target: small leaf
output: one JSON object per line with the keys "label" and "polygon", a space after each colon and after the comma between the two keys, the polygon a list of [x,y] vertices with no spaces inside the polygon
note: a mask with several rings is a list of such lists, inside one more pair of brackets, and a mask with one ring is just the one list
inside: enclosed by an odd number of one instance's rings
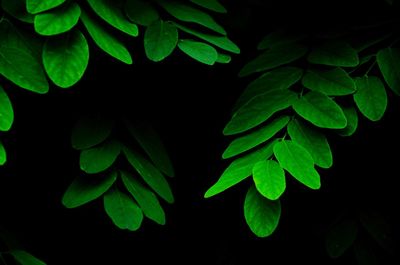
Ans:
{"label": "small leaf", "polygon": [[81,151],[80,158],[80,166],[81,170],[89,174],[93,174],[101,172],[111,167],[116,160],[119,155],[121,151],[121,146],[119,142],[115,140],[109,140],[95,147]]}
{"label": "small leaf", "polygon": [[7,94],[4,90],[0,84],[0,131],[8,131],[11,129],[14,119],[14,113],[13,109],[12,104]]}
{"label": "small leaf", "polygon": [[260,42],[257,47],[258,50],[271,49],[280,46],[300,41],[307,37],[307,35],[301,32],[292,32],[288,30],[279,29],[279,30],[274,31],[265,36]]}
{"label": "small leaf", "polygon": [[347,42],[339,41],[330,41],[316,47],[312,50],[308,56],[308,60],[310,63],[326,65],[342,67],[354,67],[359,64],[359,60],[358,56],[357,51],[350,46]]}
{"label": "small leaf", "polygon": [[377,62],[381,72],[385,80],[388,85],[396,95],[400,95],[400,49],[388,47],[379,51],[377,54]]}
{"label": "small leaf", "polygon": [[217,61],[218,57],[218,52],[211,46],[205,43],[195,41],[187,39],[181,39],[178,43],[178,45],[179,49],[192,58],[200,62],[208,65],[212,65]]}
{"label": "small leaf", "polygon": [[252,170],[255,164],[260,161],[269,159],[273,153],[273,147],[276,142],[277,141],[273,141],[268,143],[264,146],[258,150],[251,153],[232,162],[225,170],[221,176],[218,180],[213,186],[208,189],[204,196],[206,198],[208,198],[218,194],[233,186],[242,181],[248,177],[252,175]]}
{"label": "small leaf", "polygon": [[46,11],[61,5],[62,4],[67,0],[40,0],[42,1],[36,0],[26,0],[26,3],[27,11],[32,14],[35,14]]}
{"label": "small leaf", "polygon": [[104,209],[115,225],[121,229],[127,229],[131,231],[135,231],[140,228],[143,219],[143,215],[142,211],[136,203],[128,196],[117,188],[113,187],[107,191],[104,195],[103,199],[104,203]]}
{"label": "small leaf", "polygon": [[293,119],[288,126],[288,133],[291,139],[295,142],[303,147],[309,152],[313,159],[316,165],[322,168],[330,168],[333,163],[332,153],[327,139],[323,133],[309,125],[305,123],[299,119]]}
{"label": "small leaf", "polygon": [[15,249],[8,252],[19,264],[24,265],[46,265],[46,263],[40,260],[29,253],[23,250],[22,250]]}
{"label": "small leaf", "polygon": [[314,167],[314,162],[312,157],[305,148],[294,142],[289,140],[283,140],[283,141],[276,143],[273,148],[274,154],[279,163],[281,167],[288,171],[293,177],[306,186],[312,189],[319,189],[321,185],[320,181],[320,177],[318,173]]}
{"label": "small leaf", "polygon": [[231,62],[232,58],[230,55],[224,54],[218,52],[218,57],[216,61],[216,63],[227,64]]}
{"label": "small leaf", "polygon": [[157,198],[154,193],[150,191],[133,178],[133,176],[126,172],[121,172],[122,179],[124,184],[127,189],[131,194],[141,208],[145,216],[159,224],[164,225],[166,221],[165,218],[165,213],[160,204]]}
{"label": "small leaf", "polygon": [[344,136],[350,136],[354,134],[357,129],[358,125],[358,115],[356,109],[353,107],[346,107],[342,108],[347,120],[347,126],[343,129],[341,129],[337,131],[339,135]]}
{"label": "small leaf", "polygon": [[267,237],[271,235],[276,229],[279,223],[281,212],[281,205],[279,200],[273,201],[267,199],[260,194],[253,185],[248,191],[246,195],[244,206],[244,215],[247,223],[249,227],[254,234],[259,237]]}
{"label": "small leaf", "polygon": [[302,84],[307,88],[311,90],[319,92],[329,96],[339,96],[348,95],[354,93],[356,90],[355,84],[351,77],[341,68],[334,68],[326,71],[316,70],[311,70],[307,71],[302,80]]}
{"label": "small leaf", "polygon": [[103,176],[82,176],[75,179],[68,188],[64,194],[62,201],[63,205],[68,208],[75,208],[88,203],[96,199],[105,193],[113,184],[116,180],[118,175],[116,171]]}
{"label": "small leaf", "polygon": [[343,255],[354,243],[357,236],[358,229],[357,224],[354,220],[349,219],[341,220],[330,228],[327,234],[325,243],[326,247],[328,253],[331,258],[337,258]]}
{"label": "small leaf", "polygon": [[325,128],[338,129],[342,129],[346,127],[347,121],[345,116],[342,110],[338,104],[333,100],[327,96],[318,92],[311,91],[302,97],[293,104],[293,108],[299,115],[313,124],[318,127]]}
{"label": "small leaf", "polygon": [[116,1],[114,0],[86,0],[95,13],[105,21],[112,26],[121,31],[134,37],[138,36],[138,27],[134,24],[127,20],[122,10],[123,4],[121,0]]}
{"label": "small leaf", "polygon": [[353,97],[355,102],[357,106],[360,111],[364,116],[372,121],[376,121],[380,120],[383,116],[385,112],[387,105],[388,98],[386,92],[384,85],[381,80],[377,77],[373,76],[363,76],[365,77],[355,79],[357,90]]}
{"label": "small leaf", "polygon": [[43,63],[46,71],[51,80],[57,85],[62,88],[67,88],[72,86],[80,80],[86,70],[89,60],[89,47],[85,37],[79,30],[74,30],[62,35],[50,38],[46,41],[43,51]]}
{"label": "small leaf", "polygon": [[256,187],[259,193],[265,197],[270,200],[276,200],[282,195],[286,188],[285,173],[281,167],[276,161],[272,160],[262,160],[255,164],[253,168],[253,179]]}
{"label": "small leaf", "polygon": [[122,42],[108,32],[100,25],[94,20],[90,17],[82,9],[81,17],[80,17],[89,34],[98,47],[108,54],[117,59],[127,64],[132,64],[132,58],[129,52]]}
{"label": "small leaf", "polygon": [[81,12],[81,10],[78,4],[71,2],[70,4],[64,5],[60,7],[50,11],[36,15],[34,21],[34,27],[36,32],[40,34],[45,36],[49,36],[59,34],[66,32],[70,30],[78,23]]}
{"label": "small leaf", "polygon": [[239,76],[242,77],[258,72],[266,71],[295,61],[299,59],[305,55],[308,49],[302,45],[294,43],[280,46],[267,50],[244,66],[239,73]]}
{"label": "small leaf", "polygon": [[140,25],[145,26],[149,26],[154,22],[159,19],[159,14],[152,4],[147,1],[139,0],[127,0],[127,1],[124,7],[127,17],[133,22]]}
{"label": "small leaf", "polygon": [[26,7],[26,0],[5,0],[1,1],[1,6],[5,12],[6,12],[15,18],[18,19],[23,22],[29,23],[33,23],[34,19],[34,15],[31,14],[27,12]]}
{"label": "small leaf", "polygon": [[271,116],[277,112],[285,109],[291,106],[295,102],[297,98],[297,94],[291,91],[287,90],[273,90],[254,98],[248,102],[243,106],[237,110],[234,114],[231,119],[225,127],[223,131],[224,135],[231,135],[241,133],[253,128],[262,123],[268,120]]}
{"label": "small leaf", "polygon": [[227,13],[227,11],[223,5],[218,2],[218,0],[190,0],[191,2],[196,4],[202,7],[210,10],[215,12],[222,13]]}
{"label": "small leaf", "polygon": [[148,26],[145,32],[144,39],[144,44],[146,56],[151,60],[157,62],[161,61],[171,54],[175,48],[178,42],[178,32],[176,27],[170,23],[159,20]]}
{"label": "small leaf", "polygon": [[1,140],[0,141],[0,166],[3,166],[7,161],[7,153],[5,148]]}
{"label": "small leaf", "polygon": [[288,124],[289,120],[289,116],[282,116],[275,119],[271,122],[263,127],[247,135],[238,138],[231,142],[225,151],[222,156],[225,159],[235,156],[251,149],[265,142],[270,139],[274,136]]}

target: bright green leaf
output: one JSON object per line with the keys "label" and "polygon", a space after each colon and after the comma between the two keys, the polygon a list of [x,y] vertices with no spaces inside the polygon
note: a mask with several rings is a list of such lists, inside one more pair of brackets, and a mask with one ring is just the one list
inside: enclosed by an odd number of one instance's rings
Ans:
{"label": "bright green leaf", "polygon": [[342,67],[354,67],[359,64],[359,60],[358,56],[357,51],[350,46],[347,42],[339,41],[330,41],[316,47],[312,50],[308,56],[308,61],[315,64],[319,64],[326,65]]}
{"label": "bright green leaf", "polygon": [[0,84],[0,131],[9,131],[13,123],[14,119],[14,113],[13,109],[12,104],[7,94],[4,90]]}
{"label": "bright green leaf", "polygon": [[31,14],[27,12],[26,7],[26,0],[5,0],[1,1],[1,6],[4,10],[6,12],[15,18],[27,23],[33,23],[34,19],[34,15]]}
{"label": "bright green leaf", "polygon": [[108,140],[95,147],[81,151],[80,158],[80,169],[89,174],[93,174],[101,172],[111,167],[116,160],[121,151],[121,145],[118,141],[114,140]]}
{"label": "bright green leaf", "polygon": [[40,260],[29,253],[23,250],[20,250],[16,249],[8,252],[20,265],[46,265],[46,263]]}
{"label": "bright green leaf", "polygon": [[293,104],[293,108],[299,115],[313,124],[318,127],[325,128],[338,129],[342,129],[346,127],[347,121],[345,116],[342,110],[338,104],[333,100],[327,96],[318,92],[311,91],[304,96],[299,99]]}
{"label": "bright green leaf", "polygon": [[331,150],[327,139],[324,134],[320,131],[307,124],[299,119],[293,119],[288,126],[288,133],[291,139],[295,142],[303,147],[309,152],[313,159],[316,165],[322,168],[330,168],[333,163],[333,159]]}
{"label": "bright green leaf", "polygon": [[281,166],[276,161],[272,160],[262,160],[255,164],[253,168],[253,179],[256,187],[259,193],[265,197],[270,200],[276,200],[282,195],[286,188],[285,173]]}
{"label": "bright green leaf", "polygon": [[246,195],[244,206],[244,215],[247,223],[249,227],[254,234],[259,237],[267,237],[271,235],[276,229],[279,223],[281,212],[281,205],[279,200],[272,201],[264,197],[258,192],[254,186],[251,186]]}
{"label": "bright green leaf", "polygon": [[70,87],[77,83],[82,77],[87,67],[89,60],[89,46],[83,34],[77,30],[72,31],[62,35],[49,38],[45,44],[43,51],[43,63],[46,71],[50,79],[59,87],[66,88]]}
{"label": "bright green leaf", "polygon": [[279,30],[274,31],[265,36],[260,42],[257,47],[257,49],[261,50],[266,49],[270,49],[274,48],[278,46],[285,45],[291,43],[297,42],[303,40],[307,35],[301,32],[292,32],[288,30],[279,29]]}
{"label": "bright green leaf", "polygon": [[32,14],[35,14],[46,11],[61,5],[62,4],[67,0],[26,0],[26,3],[27,11]]}
{"label": "bright green leaf", "polygon": [[212,65],[217,61],[218,57],[218,53],[215,48],[205,43],[195,41],[187,39],[183,39],[179,40],[178,45],[179,49],[192,58],[200,62],[208,65]]}
{"label": "bright green leaf", "polygon": [[343,219],[334,225],[329,229],[327,234],[325,243],[326,247],[328,253],[331,258],[337,258],[343,255],[353,244],[357,236],[358,229],[357,224],[355,220],[347,219]]}
{"label": "bright green leaf", "polygon": [[215,12],[222,13],[226,13],[227,11],[223,5],[218,2],[218,0],[189,0],[193,3],[197,4],[197,5]]}
{"label": "bright green leaf", "polygon": [[355,84],[352,78],[341,68],[335,68],[323,71],[319,70],[311,70],[307,71],[302,80],[302,84],[307,88],[311,90],[319,92],[329,96],[339,96],[348,95],[354,93],[356,90]]}
{"label": "bright green leaf", "polygon": [[231,62],[232,58],[230,55],[224,54],[218,52],[218,57],[216,61],[216,63],[218,63],[227,64]]}
{"label": "bright green leaf", "polygon": [[7,153],[5,148],[1,140],[0,141],[0,166],[3,166],[7,161]]}
{"label": "bright green leaf", "polygon": [[372,121],[376,121],[380,120],[383,116],[385,112],[387,106],[388,100],[386,92],[384,85],[381,80],[377,77],[373,76],[365,76],[360,78],[356,78],[355,81],[357,88],[357,92],[353,96],[355,102],[358,108],[363,115]]}
{"label": "bright green leaf", "polygon": [[138,36],[138,27],[127,19],[123,11],[123,4],[121,0],[116,1],[114,0],[87,0],[87,1],[96,14],[100,17],[105,21],[117,29],[130,35],[135,37]]}
{"label": "bright green leaf", "polygon": [[290,120],[288,116],[282,116],[275,119],[266,125],[259,129],[247,135],[238,138],[231,142],[227,148],[224,152],[222,156],[225,159],[235,156],[251,149],[265,142],[270,139],[274,136],[287,125]]}
{"label": "bright green leaf", "polygon": [[68,208],[75,208],[90,202],[98,198],[106,192],[113,184],[116,181],[118,174],[117,172],[112,172],[105,176],[100,175],[92,176],[81,176],[75,179],[68,188],[64,194],[62,201],[63,205]]}
{"label": "bright green leaf", "polygon": [[312,189],[319,189],[321,185],[320,181],[320,177],[318,173],[314,167],[314,162],[312,157],[306,149],[300,145],[292,141],[288,140],[283,140],[283,141],[276,143],[273,148],[274,154],[279,163],[281,167],[288,171],[293,177],[306,186]]}
{"label": "bright green leaf", "polygon": [[121,229],[127,229],[131,231],[135,231],[140,228],[143,219],[143,215],[142,211],[132,198],[127,195],[119,190],[115,187],[112,187],[105,193],[103,199],[104,205],[104,209],[115,225]]}
{"label": "bright green leaf", "polygon": [[343,129],[341,129],[337,131],[339,135],[344,136],[350,136],[354,134],[358,126],[358,115],[356,109],[353,107],[344,107],[342,108],[347,120],[347,126]]}
{"label": "bright green leaf", "polygon": [[42,35],[48,36],[53,35],[60,34],[66,32],[70,30],[78,23],[81,12],[79,5],[73,2],[68,4],[47,12],[36,15],[34,21],[34,27],[36,32]]}
{"label": "bright green leaf", "polygon": [[395,94],[400,95],[400,49],[388,47],[379,51],[377,54],[377,62],[381,72],[386,82]]}
{"label": "bright green leaf", "polygon": [[159,14],[152,4],[147,1],[141,0],[127,0],[127,1],[124,7],[127,17],[133,22],[143,26],[149,26],[155,21],[159,19]]}
{"label": "bright green leaf", "polygon": [[277,141],[273,141],[268,143],[264,146],[256,151],[253,152],[232,162],[225,170],[221,176],[218,180],[213,186],[208,189],[204,196],[206,198],[208,198],[218,194],[233,186],[242,181],[248,177],[251,176],[253,167],[256,163],[262,160],[267,160],[272,156],[273,152],[273,147],[276,142]]}
{"label": "bright green leaf", "polygon": [[144,37],[144,46],[146,55],[149,59],[153,61],[158,62],[164,59],[172,53],[176,46],[178,42],[178,31],[176,27],[171,23],[158,20],[147,27]]}

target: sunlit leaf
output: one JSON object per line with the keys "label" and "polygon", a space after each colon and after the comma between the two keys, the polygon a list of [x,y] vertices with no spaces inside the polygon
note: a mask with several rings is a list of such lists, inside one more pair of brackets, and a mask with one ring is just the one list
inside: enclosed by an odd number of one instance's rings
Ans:
{"label": "sunlit leaf", "polygon": [[115,171],[104,176],[100,175],[92,176],[82,176],[78,177],[73,181],[64,194],[62,201],[63,205],[68,208],[75,208],[85,204],[94,200],[98,198],[106,192],[113,184],[117,180],[118,173]]}
{"label": "sunlit leaf", "polygon": [[224,54],[218,52],[218,57],[216,61],[216,63],[218,63],[227,64],[231,62],[232,58],[230,55]]}
{"label": "sunlit leaf", "polygon": [[70,30],[78,23],[81,12],[79,5],[73,2],[69,3],[71,4],[67,4],[50,11],[36,15],[34,21],[34,27],[36,32],[42,35],[48,36],[62,33],[66,32]]}
{"label": "sunlit leaf", "polygon": [[254,234],[259,237],[266,237],[271,235],[276,229],[279,223],[281,212],[281,205],[279,200],[274,200],[276,201],[269,200],[261,195],[253,185],[248,191],[246,195],[244,206],[244,215],[247,223],[249,227]]}
{"label": "sunlit leaf", "polygon": [[262,160],[255,164],[253,168],[253,178],[256,188],[260,194],[270,200],[276,200],[282,195],[286,188],[285,173],[281,166],[276,161],[272,160]]}
{"label": "sunlit leaf", "polygon": [[327,234],[325,243],[326,247],[328,253],[331,258],[337,258],[343,255],[353,244],[357,236],[358,229],[357,224],[355,220],[349,219],[344,219],[339,221],[339,222],[335,224],[329,229]]}
{"label": "sunlit leaf", "polygon": [[143,219],[143,215],[142,211],[132,198],[127,195],[119,190],[115,187],[112,187],[105,193],[103,198],[104,204],[104,209],[115,225],[121,229],[127,229],[131,231],[135,231],[140,228]]}
{"label": "sunlit leaf", "polygon": [[323,128],[342,129],[346,127],[347,121],[345,116],[342,110],[338,104],[333,100],[327,96],[318,92],[311,91],[304,96],[297,100],[293,105],[293,109],[302,117],[315,125],[315,126]]}
{"label": "sunlit leaf", "polygon": [[357,90],[353,97],[356,104],[361,113],[366,117],[372,121],[376,121],[380,120],[383,116],[385,112],[387,105],[388,100],[386,92],[384,85],[381,80],[377,77],[373,76],[366,76],[355,79]]}
{"label": "sunlit leaf", "polygon": [[224,152],[222,156],[225,159],[235,156],[251,149],[265,142],[270,139],[274,136],[288,124],[289,120],[289,116],[282,116],[275,119],[266,125],[259,129],[247,135],[238,138],[232,141]]}
{"label": "sunlit leaf", "polygon": [[14,113],[13,109],[12,104],[7,94],[4,90],[0,84],[0,131],[9,131],[13,123],[14,119]]}
{"label": "sunlit leaf", "polygon": [[92,148],[81,151],[80,158],[80,169],[89,174],[93,174],[101,172],[111,167],[116,160],[121,151],[121,145],[118,141],[114,140],[107,140],[101,144]]}
{"label": "sunlit leaf", "polygon": [[40,0],[42,1],[36,0],[26,0],[26,3],[27,11],[32,14],[36,14],[41,12],[46,11],[61,5],[62,4],[67,0]]}
{"label": "sunlit leaf", "polygon": [[159,19],[159,14],[157,10],[152,4],[147,1],[143,0],[127,0],[127,1],[124,7],[126,15],[131,21],[140,25],[147,26],[151,25],[153,22]]}
{"label": "sunlit leaf", "polygon": [[347,120],[347,126],[343,129],[341,129],[337,131],[339,135],[344,136],[350,136],[354,134],[357,129],[358,125],[358,115],[356,109],[353,107],[344,107],[342,108]]}
{"label": "sunlit leaf", "polygon": [[381,72],[386,82],[396,95],[400,95],[400,50],[397,48],[393,48],[389,47],[379,51],[377,54],[377,62]]}
{"label": "sunlit leaf", "polygon": [[270,49],[283,45],[300,41],[304,39],[307,35],[302,32],[292,32],[289,30],[283,29],[279,29],[277,30],[272,32],[265,36],[260,42],[257,47],[260,50],[266,49]]}
{"label": "sunlit leaf", "polygon": [[83,34],[76,29],[65,34],[49,38],[45,44],[43,51],[43,63],[46,71],[50,79],[58,86],[64,88],[70,87],[77,83],[82,77],[87,67],[89,60],[89,46]]}
{"label": "sunlit leaf", "polygon": [[26,7],[26,0],[4,0],[2,1],[1,2],[1,6],[5,12],[6,12],[12,16],[24,22],[31,23],[33,23],[34,19],[34,15],[31,14],[27,12]]}
{"label": "sunlit leaf", "polygon": [[347,42],[341,41],[330,41],[316,47],[312,50],[308,56],[308,61],[315,64],[319,64],[326,65],[342,67],[354,67],[359,64],[359,60],[358,56],[357,51],[350,46]]}
{"label": "sunlit leaf", "polygon": [[223,5],[218,2],[218,0],[190,0],[191,2],[196,4],[202,7],[210,10],[216,12],[222,13],[226,13],[227,11]]}
{"label": "sunlit leaf", "polygon": [[160,204],[155,194],[146,188],[136,180],[133,176],[126,172],[121,172],[122,179],[124,184],[127,189],[131,194],[141,208],[145,216],[159,224],[164,225],[166,221],[165,218],[165,213]]}
{"label": "sunlit leaf", "polygon": [[251,176],[254,165],[259,161],[268,159],[272,156],[273,152],[273,147],[276,142],[277,141],[273,141],[268,143],[264,146],[258,150],[251,153],[232,162],[225,170],[221,176],[218,180],[213,186],[208,189],[204,196],[206,199],[220,193],[242,181],[248,177]]}
{"label": "sunlit leaf", "polygon": [[7,153],[5,148],[1,140],[0,141],[0,166],[3,166],[7,161]]}
{"label": "sunlit leaf", "polygon": [[144,39],[144,45],[146,56],[151,60],[156,62],[160,61],[164,59],[172,53],[176,46],[178,42],[178,32],[176,27],[171,23],[158,20],[148,26],[145,32]]}
{"label": "sunlit leaf", "polygon": [[178,45],[179,49],[189,56],[196,60],[200,62],[208,65],[212,65],[217,61],[218,57],[218,53],[215,48],[205,43],[191,40],[187,39],[183,39],[179,40]]}
{"label": "sunlit leaf", "polygon": [[300,145],[290,140],[282,140],[274,145],[273,151],[275,156],[279,163],[281,167],[288,171],[293,177],[306,186],[312,189],[319,189],[321,185],[320,181],[320,177],[318,173],[314,167],[314,162],[312,157],[306,149]]}
{"label": "sunlit leaf", "polygon": [[8,252],[20,265],[46,265],[46,263],[40,260],[29,253],[23,250],[16,249]]}

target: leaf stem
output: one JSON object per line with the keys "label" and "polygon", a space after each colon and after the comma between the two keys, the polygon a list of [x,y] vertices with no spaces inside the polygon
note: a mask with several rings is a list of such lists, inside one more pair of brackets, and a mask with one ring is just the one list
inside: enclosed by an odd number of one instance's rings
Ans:
{"label": "leaf stem", "polygon": [[369,73],[373,68],[376,64],[377,62],[375,59],[373,62],[367,70],[364,75],[364,76],[368,76]]}

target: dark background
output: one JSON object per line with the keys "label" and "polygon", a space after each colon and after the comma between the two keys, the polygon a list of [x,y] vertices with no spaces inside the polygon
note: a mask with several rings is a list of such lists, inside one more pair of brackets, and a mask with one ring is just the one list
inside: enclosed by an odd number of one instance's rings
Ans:
{"label": "dark background", "polygon": [[[282,201],[283,208],[281,222],[274,235],[266,239],[258,239],[249,230],[243,217],[243,203],[250,179],[211,199],[203,199],[203,194],[217,179],[228,163],[221,160],[220,156],[230,139],[222,136],[222,130],[230,116],[231,106],[250,79],[236,79],[237,73],[245,62],[255,54],[256,44],[265,33],[283,24],[310,30],[322,31],[391,14],[382,1],[370,5],[364,2],[361,13],[359,2],[354,1],[351,7],[347,1],[322,2],[318,5],[307,1],[296,4],[278,1],[266,3],[251,1],[246,3],[233,2],[228,5],[230,16],[222,20],[232,38],[243,50],[242,56],[235,56],[231,64],[208,67],[190,60],[178,51],[162,63],[151,63],[144,58],[140,41],[132,42],[133,66],[126,66],[104,55],[92,46],[88,72],[76,87],[66,91],[53,87],[48,95],[37,95],[6,86],[14,105],[16,119],[12,132],[2,135],[9,154],[9,163],[0,169],[0,223],[16,236],[26,249],[50,264],[121,264],[185,263],[190,264],[283,264],[291,262],[323,264],[356,264],[351,251],[338,260],[329,259],[324,248],[324,237],[331,223],[340,215],[356,216],[357,209],[370,208],[377,210],[392,224],[398,224],[397,183],[400,144],[398,122],[400,116],[399,99],[390,92],[387,113],[379,123],[373,123],[361,118],[358,132],[350,138],[342,138],[331,134],[329,138],[334,156],[334,167],[328,170],[321,170],[322,189],[318,191],[308,190],[287,175],[288,186]],[[146,218],[140,231],[128,232],[117,229],[106,215],[100,200],[72,210],[65,209],[61,203],[62,194],[75,176],[79,174],[78,155],[70,146],[70,130],[77,118],[82,114],[93,110],[120,115],[135,116],[150,122],[157,128],[167,147],[176,168],[176,178],[170,180],[177,202],[172,205],[164,204],[167,216],[167,224],[161,227]],[[369,243],[382,259],[382,264],[395,264],[396,258],[386,253],[361,230],[361,239]]]}

